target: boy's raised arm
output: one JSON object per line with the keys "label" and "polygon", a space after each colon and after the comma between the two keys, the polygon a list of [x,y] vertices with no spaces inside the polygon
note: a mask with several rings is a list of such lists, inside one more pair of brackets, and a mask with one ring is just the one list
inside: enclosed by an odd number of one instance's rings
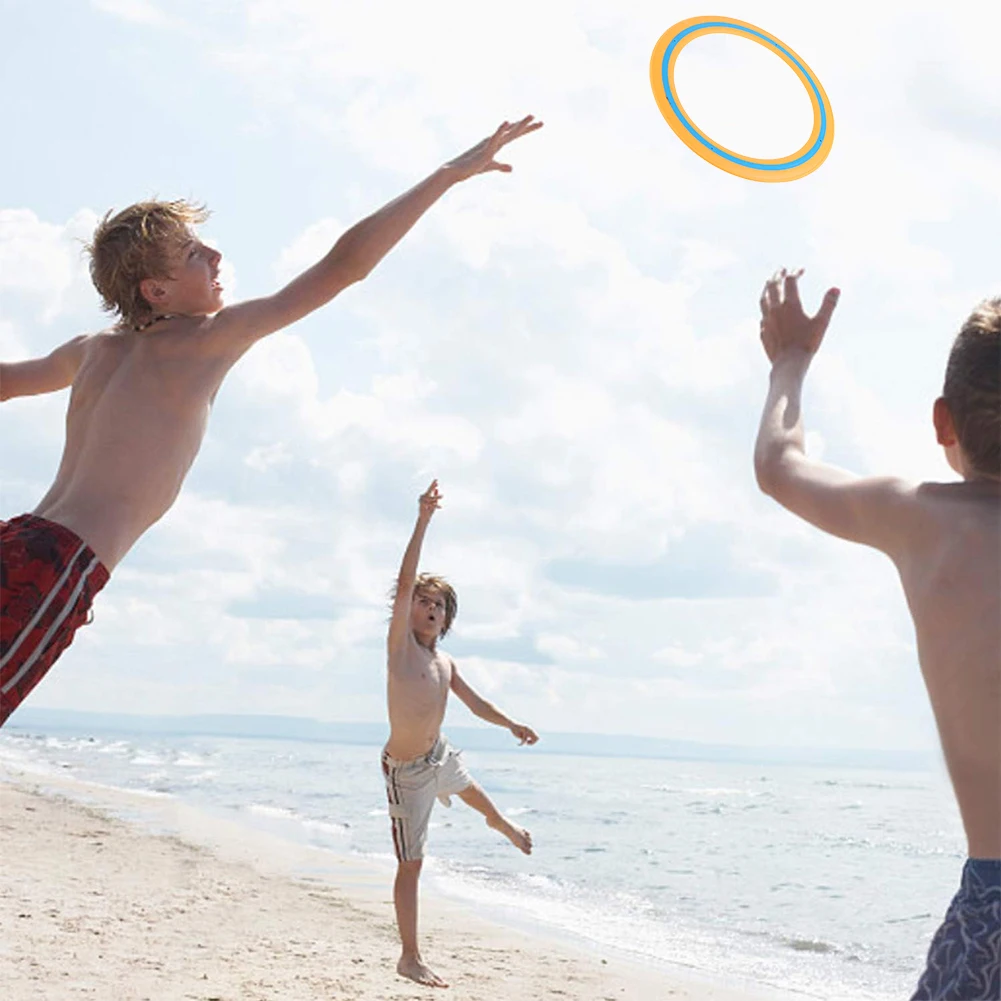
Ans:
{"label": "boy's raised arm", "polygon": [[542,123],[528,116],[513,124],[505,122],[491,135],[437,170],[424,180],[345,232],[325,257],[294,279],[274,295],[246,302],[221,310],[212,326],[225,339],[244,349],[256,340],[294,322],[328,302],[346,287],[365,278],[429,208],[453,185],[478,174],[493,171],[511,172],[510,166],[494,159],[503,146],[541,127]]}
{"label": "boy's raised arm", "polygon": [[387,639],[387,645],[390,655],[400,650],[405,642],[410,631],[410,616],[413,593],[424,535],[435,510],[440,506],[441,495],[438,490],[437,480],[433,480],[426,492],[419,497],[419,511],[416,523],[402,560],[396,584],[392,613]]}
{"label": "boy's raised arm", "polygon": [[0,402],[11,398],[53,392],[66,388],[72,384],[82,363],[85,345],[91,335],[80,335],[58,347],[45,357],[16,362],[0,363]]}
{"label": "boy's raised arm", "polygon": [[850,540],[870,545],[894,555],[904,527],[901,517],[912,491],[906,483],[893,478],[860,478],[839,468],[811,460],[806,455],[801,406],[802,387],[808,367],[823,338],[840,294],[838,289],[829,289],[816,316],[806,317],[800,301],[797,281],[802,271],[790,274],[783,269],[767,282],[761,298],[761,339],[772,366],[769,389],[755,447],[754,462],[759,487],[789,510],[827,532]]}

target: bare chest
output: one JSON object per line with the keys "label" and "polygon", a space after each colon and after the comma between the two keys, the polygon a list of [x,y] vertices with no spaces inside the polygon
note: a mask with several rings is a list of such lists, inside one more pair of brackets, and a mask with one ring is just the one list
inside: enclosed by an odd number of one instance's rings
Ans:
{"label": "bare chest", "polygon": [[445,698],[450,687],[452,669],[450,660],[445,654],[425,650],[415,642],[407,643],[407,648],[396,663],[390,665],[390,682],[397,690],[406,692],[409,697],[420,701],[437,702]]}

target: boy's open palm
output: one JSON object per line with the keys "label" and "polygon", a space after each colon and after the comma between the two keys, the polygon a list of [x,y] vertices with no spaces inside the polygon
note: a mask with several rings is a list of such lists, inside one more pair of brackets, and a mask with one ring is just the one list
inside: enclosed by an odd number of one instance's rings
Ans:
{"label": "boy's open palm", "polygon": [[788,350],[799,350],[811,356],[818,350],[841,292],[834,288],[828,290],[816,315],[810,318],[803,311],[798,288],[798,279],[803,273],[802,269],[792,273],[782,269],[766,283],[760,299],[762,317],[760,327],[762,344],[771,362]]}
{"label": "boy's open palm", "polygon": [[542,127],[543,122],[534,120],[534,116],[529,115],[514,124],[505,121],[493,134],[449,162],[446,166],[458,174],[461,179],[466,179],[477,174],[490,171],[510,172],[513,168],[508,164],[495,161],[496,155],[502,147],[519,138]]}

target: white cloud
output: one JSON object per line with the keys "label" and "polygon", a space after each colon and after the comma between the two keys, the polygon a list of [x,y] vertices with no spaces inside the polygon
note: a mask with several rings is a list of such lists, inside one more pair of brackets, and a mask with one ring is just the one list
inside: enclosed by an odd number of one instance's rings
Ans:
{"label": "white cloud", "polygon": [[0,209],[0,291],[28,299],[35,311],[32,318],[48,325],[65,309],[72,307],[77,309],[92,296],[83,249],[97,222],[97,215],[88,209],[81,209],[62,226],[43,221],[31,209]]}
{"label": "white cloud", "polygon": [[[750,455],[768,375],[757,337],[757,291],[771,269],[803,261],[810,302],[830,283],[845,288],[838,316],[807,383],[806,418],[810,451],[867,471],[947,476],[924,422],[954,323],[982,295],[1001,201],[994,119],[998,78],[989,11],[974,37],[932,3],[850,6],[834,18],[801,4],[749,1],[738,14],[788,42],[820,76],[835,106],[836,145],[821,170],[793,185],[753,185],[714,170],[679,143],[660,117],[646,78],[651,47],[672,19],[652,1],[621,10],[600,2],[421,7],[384,1],[343,11],[319,0],[264,0],[190,19],[190,84],[216,98],[186,107],[193,128],[231,128],[243,165],[236,182],[192,161],[193,186],[228,183],[256,192],[278,170],[291,176],[280,211],[305,222],[283,250],[246,244],[247,268],[286,280],[321,257],[356,216],[402,190],[509,116],[532,110],[547,126],[504,153],[515,173],[477,178],[445,195],[381,269],[315,320],[268,338],[245,355],[219,398],[206,447],[177,506],[122,565],[71,655],[80,670],[58,672],[38,697],[51,705],[290,712],[341,717],[381,717],[385,595],[411,528],[417,494],[438,474],[447,500],[426,543],[425,564],[454,578],[463,607],[454,637],[474,652],[460,661],[474,685],[543,729],[604,729],[731,742],[789,740],[917,746],[935,739],[915,666],[913,638],[892,569],[872,554],[820,536],[756,493]],[[75,238],[90,236],[94,213],[66,214],[56,201],[0,211],[0,346],[6,359],[37,352],[99,316]],[[737,59],[727,91],[707,84],[715,42],[688,49],[692,109],[736,143],[787,143],[801,112],[778,60],[736,40],[716,40]],[[55,470],[65,398],[3,406],[5,497],[25,498]],[[666,568],[686,541],[694,548],[690,597],[607,594],[553,579],[556,561],[617,567],[628,584],[630,566]],[[140,39],[165,16],[153,4],[103,2]],[[737,575],[747,579],[733,597],[697,597]],[[772,129],[747,107],[766,93]],[[106,153],[96,133],[79,169]],[[187,85],[167,65],[157,86]],[[336,316],[337,339],[310,335]]]}
{"label": "white cloud", "polygon": [[326,218],[310,225],[287,247],[281,251],[275,270],[279,281],[287,282],[325,256],[347,227],[332,218]]}
{"label": "white cloud", "polygon": [[128,21],[142,25],[157,27],[168,25],[170,20],[159,7],[148,0],[92,0],[93,6],[99,11],[116,16]]}

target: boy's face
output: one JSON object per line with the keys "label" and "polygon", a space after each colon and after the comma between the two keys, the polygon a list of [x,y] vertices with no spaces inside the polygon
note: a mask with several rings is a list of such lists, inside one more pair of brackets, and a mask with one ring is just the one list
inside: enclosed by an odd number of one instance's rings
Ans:
{"label": "boy's face", "polygon": [[413,594],[411,613],[411,627],[418,636],[425,639],[436,639],[444,628],[446,608],[444,597],[436,591],[430,590],[418,590]]}
{"label": "boy's face", "polygon": [[208,315],[219,311],[223,305],[223,288],[217,279],[222,254],[201,241],[196,232],[189,228],[179,239],[168,255],[168,277],[163,279],[145,279],[140,287],[156,313],[178,313],[188,315]]}

